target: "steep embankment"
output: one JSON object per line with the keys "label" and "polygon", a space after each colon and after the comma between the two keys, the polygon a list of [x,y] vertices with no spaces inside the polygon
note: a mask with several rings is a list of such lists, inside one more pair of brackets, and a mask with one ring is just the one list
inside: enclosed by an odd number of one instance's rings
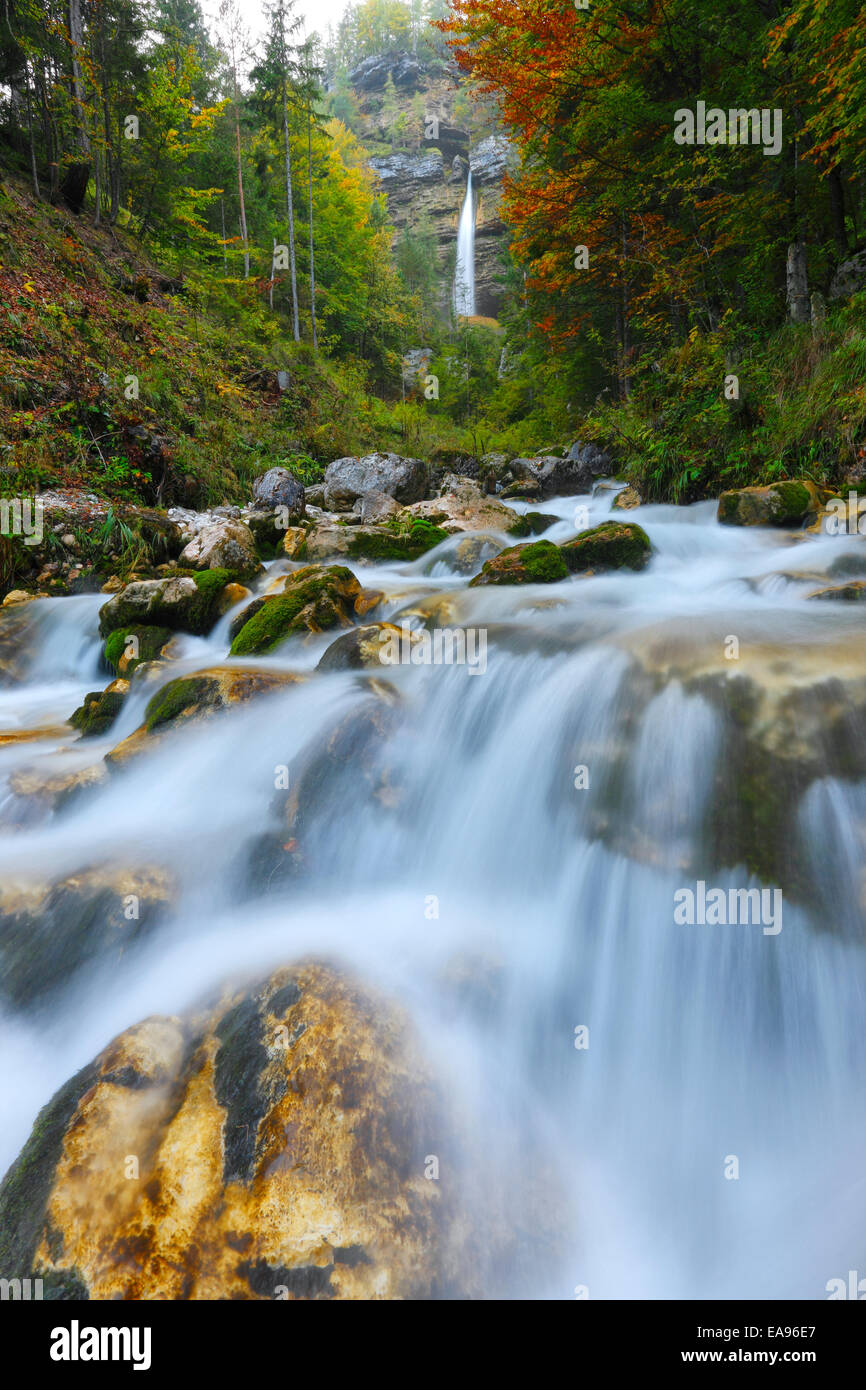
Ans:
{"label": "steep embankment", "polygon": [[289,342],[256,283],[224,282],[158,266],[124,228],[94,228],[89,220],[34,200],[23,184],[9,178],[0,184],[0,446],[3,454],[0,490],[4,496],[27,496],[47,488],[85,486],[104,497],[155,504],[203,505],[246,497],[250,479],[271,463],[290,460],[295,471],[304,471],[304,453],[326,457],[364,440],[365,418],[362,391],[334,365]]}

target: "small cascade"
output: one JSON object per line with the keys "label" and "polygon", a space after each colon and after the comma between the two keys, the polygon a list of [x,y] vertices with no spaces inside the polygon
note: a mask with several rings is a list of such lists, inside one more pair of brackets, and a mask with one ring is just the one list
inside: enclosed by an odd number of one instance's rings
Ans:
{"label": "small cascade", "polygon": [[474,265],[475,215],[471,169],[468,176],[466,193],[458,226],[458,239],[454,291],[454,309],[457,316],[470,317],[475,315],[475,269]]}

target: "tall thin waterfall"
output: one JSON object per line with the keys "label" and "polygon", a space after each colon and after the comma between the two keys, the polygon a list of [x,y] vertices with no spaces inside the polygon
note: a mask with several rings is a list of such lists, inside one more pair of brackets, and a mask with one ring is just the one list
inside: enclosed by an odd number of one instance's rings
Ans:
{"label": "tall thin waterfall", "polygon": [[459,316],[471,316],[475,314],[475,280],[474,257],[475,221],[471,169],[468,176],[467,189],[459,223],[456,268],[454,290],[454,303],[455,313]]}

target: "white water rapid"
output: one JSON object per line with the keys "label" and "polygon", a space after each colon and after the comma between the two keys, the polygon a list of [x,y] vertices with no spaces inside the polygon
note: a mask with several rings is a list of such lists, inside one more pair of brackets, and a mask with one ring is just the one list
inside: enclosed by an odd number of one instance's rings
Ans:
{"label": "white water rapid", "polygon": [[[560,1257],[506,1271],[510,1295],[569,1300],[581,1284],[596,1298],[825,1298],[826,1281],[863,1266],[866,1222],[863,891],[866,779],[813,776],[792,812],[785,863],[812,891],[785,891],[783,930],[770,936],[757,925],[677,925],[673,893],[696,882],[749,887],[746,868],[718,860],[719,811],[739,815],[729,775],[744,714],[733,695],[725,707],[713,692],[737,670],[724,645],[737,635],[744,670],[759,660],[770,689],[825,668],[827,713],[839,698],[833,674],[863,651],[862,607],[806,600],[839,555],[862,552],[863,542],[719,526],[709,502],[688,508],[650,506],[628,515],[644,526],[656,551],[647,569],[539,586],[468,588],[453,537],[414,564],[358,568],[364,583],[387,593],[376,621],[440,602],[437,621],[487,632],[486,671],[441,665],[395,666],[383,672],[313,673],[333,634],[285,647],[254,665],[308,672],[309,680],[179,731],[55,813],[16,796],[8,780],[25,766],[44,774],[94,763],[138,725],[154,684],[134,688],[109,737],[83,741],[62,722],[100,684],[97,615],[105,595],[28,603],[24,643],[32,659],[23,680],[0,691],[0,873],[5,884],[57,878],[102,861],[165,865],[181,883],[177,908],[120,967],[84,967],[42,1011],[0,1013],[0,1169],[16,1158],[43,1103],[116,1034],[150,1014],[183,1012],[226,977],[293,961],[307,953],[338,962],[403,1001],[472,1138],[464,1183],[499,1200],[503,1221],[516,1220],[515,1178],[542,1173],[560,1237]],[[376,745],[321,784],[304,823],[304,873],[277,881],[250,869],[252,845],[274,827],[274,772],[317,744],[345,714],[369,706],[383,677],[395,688],[390,728]],[[588,506],[581,527],[608,518],[613,491],[540,504],[556,521],[545,537],[560,542],[576,532],[575,507]],[[228,618],[206,639],[190,638],[160,680],[227,661]],[[461,960],[470,986],[456,994],[441,983]],[[471,180],[461,225],[461,246],[471,245]],[[392,796],[371,792],[377,770],[386,770]],[[8,741],[23,730],[42,730],[38,741]],[[589,1048],[574,1046],[579,1027],[589,1027]],[[575,787],[577,767],[588,769],[589,787]]]}

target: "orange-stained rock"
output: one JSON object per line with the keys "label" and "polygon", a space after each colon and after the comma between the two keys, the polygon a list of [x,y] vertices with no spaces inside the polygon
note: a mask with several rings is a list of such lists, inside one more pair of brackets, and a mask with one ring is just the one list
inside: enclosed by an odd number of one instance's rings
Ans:
{"label": "orange-stained rock", "polygon": [[[303,962],[254,986],[225,993],[211,1011],[184,1018],[151,1018],[119,1036],[42,1110],[28,1144],[0,1187],[0,1258],[4,1271],[33,1270],[55,1297],[105,1299],[385,1299],[478,1296],[482,1269],[492,1257],[516,1258],[516,1252],[482,1246],[462,1204],[476,1184],[461,1181],[459,1149],[444,1114],[442,1099],[402,1009],[320,962]],[[432,1155],[439,1159],[438,1179],[428,1177]]]}

